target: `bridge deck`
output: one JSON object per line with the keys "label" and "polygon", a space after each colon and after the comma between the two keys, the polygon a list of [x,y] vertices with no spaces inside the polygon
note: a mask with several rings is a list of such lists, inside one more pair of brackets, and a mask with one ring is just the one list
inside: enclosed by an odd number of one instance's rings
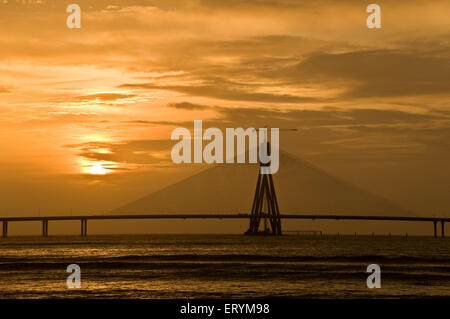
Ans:
{"label": "bridge deck", "polygon": [[[0,217],[0,221],[22,221],[63,220],[106,220],[129,219],[246,219],[250,218],[250,214],[113,214],[106,214],[104,215],[97,215],[49,216],[35,216],[13,217]],[[425,217],[393,216],[383,216],[351,215],[333,215],[329,214],[325,215],[321,214],[281,214],[280,219],[312,219],[347,220],[375,220],[398,221],[415,221],[448,222],[450,221],[450,217]],[[254,216],[263,218],[268,216],[264,215]]]}
{"label": "bridge deck", "polygon": [[[36,221],[42,221],[42,236],[48,237],[48,221],[58,221],[81,220],[81,236],[87,236],[87,220],[114,220],[165,219],[248,219],[252,217],[263,218],[269,218],[269,216],[264,214],[260,215],[240,214],[106,214],[102,215],[55,216],[0,217],[2,224],[2,237],[8,237],[8,222]],[[318,219],[327,220],[353,220],[404,221],[427,222],[433,222],[434,236],[437,237],[437,223],[441,222],[441,236],[445,237],[444,223],[450,221],[450,218],[438,217],[423,217],[401,216],[376,216],[352,215],[296,214],[280,214],[279,219],[309,219],[314,220]]]}

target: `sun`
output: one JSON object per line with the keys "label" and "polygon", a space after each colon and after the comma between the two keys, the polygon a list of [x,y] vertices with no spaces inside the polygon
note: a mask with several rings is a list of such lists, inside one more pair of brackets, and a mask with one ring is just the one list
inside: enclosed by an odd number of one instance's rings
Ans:
{"label": "sun", "polygon": [[94,163],[94,164],[86,168],[88,169],[89,174],[96,175],[104,175],[110,172],[111,171],[103,167],[101,163]]}
{"label": "sun", "polygon": [[113,172],[113,167],[117,167],[117,163],[113,162],[105,161],[96,161],[83,159],[79,159],[79,165],[80,169],[84,174],[95,175],[104,175],[109,174]]}

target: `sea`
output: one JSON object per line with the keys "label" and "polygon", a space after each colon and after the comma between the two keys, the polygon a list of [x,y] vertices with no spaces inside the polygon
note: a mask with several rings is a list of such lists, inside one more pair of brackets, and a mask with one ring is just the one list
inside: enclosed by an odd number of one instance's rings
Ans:
{"label": "sea", "polygon": [[[446,238],[386,236],[313,236],[293,235],[276,237],[264,236],[220,235],[116,235],[101,236],[91,235],[87,237],[68,236],[36,237],[12,237],[0,239],[0,298],[149,298],[153,299],[192,298],[407,298],[450,297],[450,239]],[[367,283],[368,276],[367,267],[372,264],[379,265],[381,288],[368,288]],[[66,268],[73,263],[80,267],[80,288],[68,288],[67,279],[71,274]]]}

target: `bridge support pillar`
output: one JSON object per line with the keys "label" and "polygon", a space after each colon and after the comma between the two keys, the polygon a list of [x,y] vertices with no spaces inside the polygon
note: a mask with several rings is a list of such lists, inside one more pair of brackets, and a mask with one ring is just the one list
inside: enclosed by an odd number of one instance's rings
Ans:
{"label": "bridge support pillar", "polygon": [[434,236],[436,239],[437,235],[437,221],[433,221],[434,231]]}
{"label": "bridge support pillar", "polygon": [[8,221],[4,220],[2,223],[2,237],[6,238],[7,237],[8,229]]}
{"label": "bridge support pillar", "polygon": [[444,239],[445,235],[445,231],[444,227],[445,223],[442,219],[441,224],[441,237],[443,237]]}
{"label": "bridge support pillar", "polygon": [[86,237],[87,235],[87,220],[85,219],[81,219],[81,235],[82,237]]}
{"label": "bridge support pillar", "polygon": [[47,237],[48,235],[48,220],[42,220],[42,235],[43,237]]}
{"label": "bridge support pillar", "polygon": [[[278,203],[272,176],[269,169],[270,163],[264,163],[260,162],[257,183],[251,212],[249,229],[244,233],[247,235],[269,234],[272,235],[282,235],[281,226],[281,220]],[[264,218],[264,228],[262,232],[259,229],[261,218]],[[267,153],[269,155],[270,143],[266,141]],[[266,225],[268,220],[270,224],[270,228]],[[269,171],[263,173],[262,171]]]}
{"label": "bridge support pillar", "polygon": [[[248,235],[266,234],[275,235],[282,235],[281,226],[281,221],[278,204],[275,191],[272,175],[270,174],[263,174],[259,173],[257,183],[250,219],[250,223],[249,228],[245,234]],[[262,232],[259,229],[261,218],[264,218],[264,228]],[[267,222],[268,220],[271,228],[268,228]],[[262,207],[266,204],[266,210]]]}

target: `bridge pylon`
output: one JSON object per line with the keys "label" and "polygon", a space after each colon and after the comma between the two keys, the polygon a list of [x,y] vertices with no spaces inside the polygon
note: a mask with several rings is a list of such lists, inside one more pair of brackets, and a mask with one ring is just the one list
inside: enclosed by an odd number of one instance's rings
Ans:
{"label": "bridge pylon", "polygon": [[[281,219],[278,204],[276,193],[273,181],[273,175],[269,172],[263,174],[261,168],[266,167],[267,171],[269,169],[270,163],[260,163],[260,165],[256,187],[250,218],[250,222],[249,229],[244,233],[247,235],[282,235],[281,226]],[[259,231],[261,219],[264,219],[264,229]],[[271,148],[268,142],[266,143],[268,151]],[[270,224],[266,224],[268,220]]]}

